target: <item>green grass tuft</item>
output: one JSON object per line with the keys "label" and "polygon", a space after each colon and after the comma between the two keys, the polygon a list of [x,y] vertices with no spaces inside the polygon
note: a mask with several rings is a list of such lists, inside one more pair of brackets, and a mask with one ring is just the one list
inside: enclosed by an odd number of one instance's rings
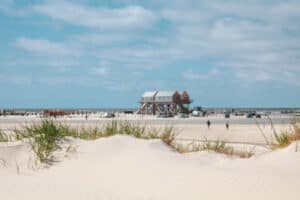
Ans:
{"label": "green grass tuft", "polygon": [[291,132],[284,131],[279,133],[276,130],[273,123],[272,119],[269,116],[268,118],[269,122],[271,126],[272,132],[275,139],[275,143],[268,140],[263,132],[260,128],[259,126],[258,126],[260,130],[266,141],[267,145],[268,145],[273,149],[281,148],[285,147],[289,145],[293,142],[299,140],[300,140],[300,128],[299,121],[295,119],[291,120],[291,125],[293,126],[294,130]]}
{"label": "green grass tuft", "polygon": [[300,140],[300,122],[299,118],[297,121],[297,119],[293,119],[291,123],[293,127],[294,131],[293,139],[294,141],[299,140]]}
{"label": "green grass tuft", "polygon": [[280,147],[285,147],[289,145],[292,141],[291,138],[291,134],[290,134],[287,132],[283,132],[279,134],[275,133],[274,134],[277,144]]}
{"label": "green grass tuft", "polygon": [[0,128],[0,142],[8,142],[9,140],[9,136],[8,138],[7,134],[5,134]]}
{"label": "green grass tuft", "polygon": [[30,143],[33,151],[34,151],[38,158],[42,163],[46,163],[52,160],[50,158],[54,151],[60,148],[59,144],[58,143],[60,139],[62,139],[63,135],[60,131],[60,130],[59,126],[54,123],[53,121],[45,120],[40,124],[36,124],[29,126],[25,127],[25,130],[21,131],[18,131],[19,138],[29,138]]}
{"label": "green grass tuft", "polygon": [[169,146],[173,146],[174,144],[175,139],[175,135],[174,128],[172,127],[165,127],[165,129],[164,129],[162,134],[160,136],[161,140]]}

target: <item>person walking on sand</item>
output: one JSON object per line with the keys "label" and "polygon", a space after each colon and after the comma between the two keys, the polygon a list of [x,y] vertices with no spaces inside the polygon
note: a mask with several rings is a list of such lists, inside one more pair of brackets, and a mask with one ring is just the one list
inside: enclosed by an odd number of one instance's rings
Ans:
{"label": "person walking on sand", "polygon": [[228,131],[229,127],[229,122],[227,120],[226,124],[226,128]]}
{"label": "person walking on sand", "polygon": [[207,120],[207,126],[209,130],[211,124],[210,120]]}

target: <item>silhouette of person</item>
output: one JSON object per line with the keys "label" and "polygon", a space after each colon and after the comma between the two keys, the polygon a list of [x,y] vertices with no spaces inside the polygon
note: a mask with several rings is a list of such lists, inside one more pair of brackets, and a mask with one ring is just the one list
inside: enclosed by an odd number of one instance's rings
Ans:
{"label": "silhouette of person", "polygon": [[230,123],[226,122],[226,127],[227,131],[229,128],[229,124]]}
{"label": "silhouette of person", "polygon": [[207,126],[209,129],[211,124],[210,120],[207,120]]}

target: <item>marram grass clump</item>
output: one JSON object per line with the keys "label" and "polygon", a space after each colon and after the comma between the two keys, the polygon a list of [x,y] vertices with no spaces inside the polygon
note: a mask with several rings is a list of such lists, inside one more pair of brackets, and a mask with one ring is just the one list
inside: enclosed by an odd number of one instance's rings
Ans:
{"label": "marram grass clump", "polygon": [[143,125],[131,123],[127,121],[117,121],[113,120],[104,124],[102,127],[89,128],[85,128],[77,129],[71,128],[65,125],[60,125],[60,129],[61,129],[64,136],[69,136],[86,140],[93,140],[104,137],[108,137],[119,134],[122,135],[130,135],[135,137],[138,138],[148,139],[149,138],[158,138],[159,133],[154,131],[151,129],[147,129],[147,127]]}
{"label": "marram grass clump", "polygon": [[271,125],[273,129],[273,134],[275,137],[277,144],[273,145],[273,146],[277,147],[275,146],[281,147],[285,147],[289,145],[293,142],[295,141],[299,141],[300,139],[300,125],[299,120],[293,119],[291,122],[292,128],[293,126],[293,131],[289,132],[288,131],[284,131],[278,134],[274,128],[272,122]]}
{"label": "marram grass clump", "polygon": [[248,158],[252,157],[255,153],[254,150],[240,149],[241,150],[236,149],[232,146],[223,141],[216,141],[212,142],[193,142],[189,144],[177,143],[172,146],[177,152],[182,153],[199,152],[204,151],[213,152],[226,155],[226,156],[244,158]]}
{"label": "marram grass clump", "polygon": [[9,140],[9,136],[8,138],[7,134],[5,134],[0,128],[0,142],[8,142]]}
{"label": "marram grass clump", "polygon": [[[113,120],[108,122],[100,127],[88,128],[84,127],[80,128],[75,128],[49,120],[43,120],[41,123],[30,125],[21,130],[15,130],[15,138],[18,140],[27,139],[30,143],[33,150],[41,163],[47,163],[51,161],[53,153],[57,150],[61,148],[60,141],[67,137],[78,138],[84,140],[95,140],[99,138],[108,137],[119,134],[122,135],[129,135],[137,138],[146,139],[160,139],[166,144],[180,153],[184,153],[196,151],[205,151],[203,150],[212,151],[228,155],[233,155],[245,158],[251,157],[253,153],[248,151],[240,152],[234,151],[232,147],[221,141],[213,142],[208,142],[201,144],[193,145],[192,148],[186,146],[176,142],[176,129],[171,126],[167,126],[161,129],[156,127],[147,127],[144,125],[127,121],[117,121]],[[4,134],[0,132],[0,141],[8,141]]]}
{"label": "marram grass clump", "polygon": [[24,131],[17,134],[21,135],[21,137],[29,139],[32,149],[35,153],[40,161],[40,162],[45,163],[51,161],[51,156],[54,151],[60,148],[59,144],[58,144],[60,139],[61,140],[63,136],[58,126],[52,121],[45,120],[40,124],[36,124],[26,127]]}
{"label": "marram grass clump", "polygon": [[292,125],[293,129],[292,131],[285,131],[277,132],[277,130],[276,130],[272,120],[269,116],[268,118],[272,131],[272,133],[274,140],[268,139],[268,138],[264,132],[258,124],[257,125],[261,133],[264,138],[267,145],[272,149],[282,148],[286,147],[295,141],[299,141],[300,139],[300,124],[299,120],[295,119],[291,120],[290,124]]}
{"label": "marram grass clump", "polygon": [[[159,131],[145,128],[147,127],[136,124],[130,123],[126,121],[113,121],[106,123],[103,127],[99,128],[98,127],[92,128],[84,128],[84,127],[80,129],[72,128],[66,125],[56,123],[50,120],[44,120],[40,123],[31,125],[25,127],[21,130],[15,130],[15,138],[18,140],[27,139],[30,143],[32,149],[41,163],[47,163],[51,161],[51,157],[53,152],[61,148],[58,142],[66,137],[79,138],[85,140],[95,140],[99,138],[105,137],[109,137],[118,134],[125,135],[129,135],[133,136],[137,138],[147,139],[160,138]],[[7,136],[2,132],[0,132],[0,141],[7,142],[8,140]],[[172,129],[167,129],[164,131],[168,134],[171,134]]]}
{"label": "marram grass clump", "polygon": [[164,129],[162,134],[160,135],[160,139],[166,144],[169,146],[174,147],[175,135],[176,137],[174,130],[174,128],[172,127],[165,127],[165,129]]}

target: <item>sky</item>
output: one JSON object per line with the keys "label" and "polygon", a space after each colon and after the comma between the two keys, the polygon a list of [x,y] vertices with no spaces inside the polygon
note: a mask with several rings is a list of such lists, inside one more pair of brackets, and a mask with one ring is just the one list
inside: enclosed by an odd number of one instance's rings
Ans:
{"label": "sky", "polygon": [[125,108],[138,107],[138,101],[144,91],[169,90],[188,91],[193,101],[193,106],[214,107],[300,107],[300,0],[174,0],[50,0],[1,0],[0,5],[0,108],[103,108],[120,107]]}

